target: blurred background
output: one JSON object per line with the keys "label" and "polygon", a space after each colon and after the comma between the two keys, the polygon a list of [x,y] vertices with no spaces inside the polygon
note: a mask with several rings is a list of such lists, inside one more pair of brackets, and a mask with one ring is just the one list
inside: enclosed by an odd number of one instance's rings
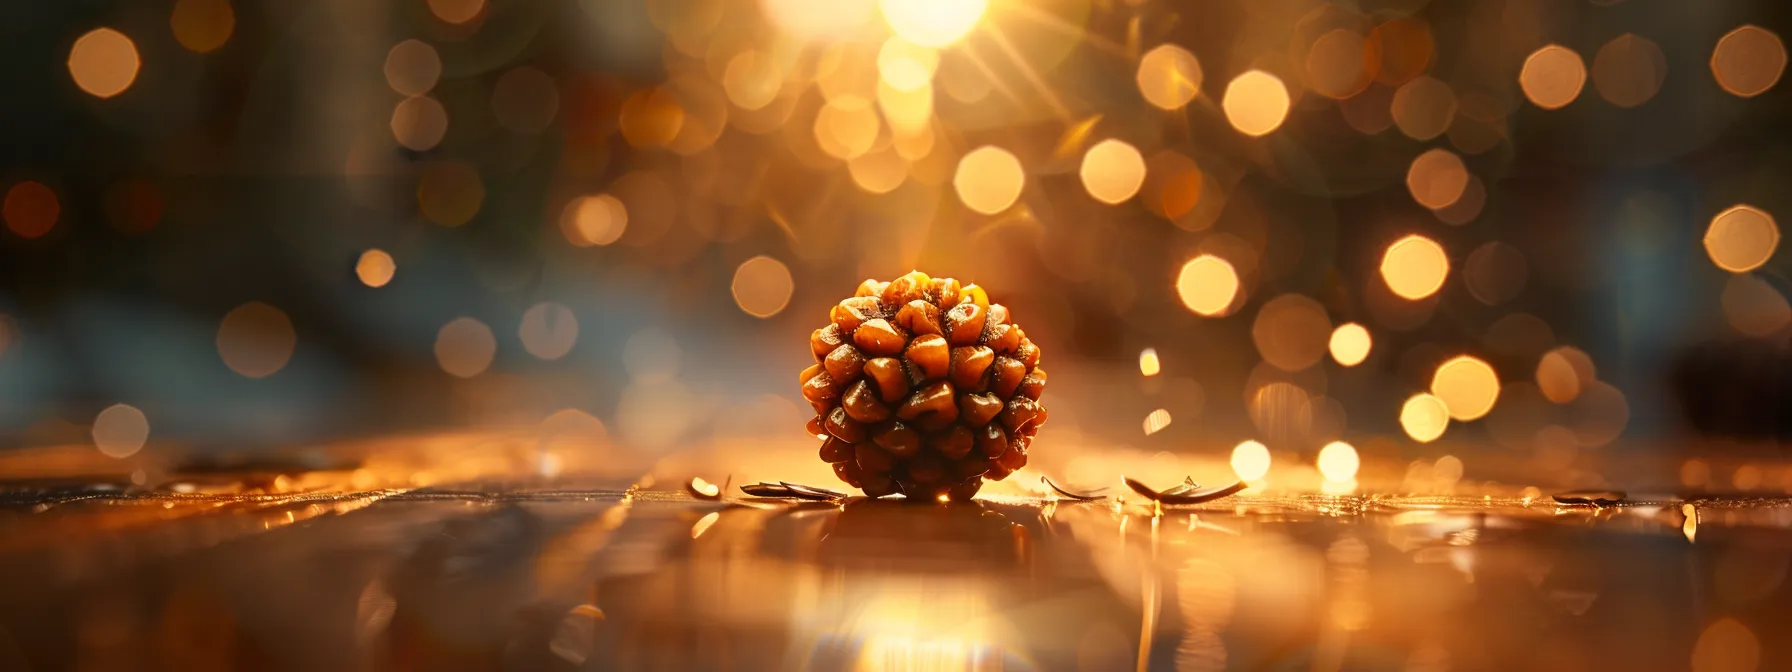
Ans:
{"label": "blurred background", "polygon": [[[1498,481],[1560,487],[1608,486],[1614,464],[1653,459],[1655,486],[1792,491],[1792,469],[1759,461],[1773,449],[1754,444],[1729,463],[1706,459],[1670,382],[1681,354],[1705,342],[1775,344],[1792,318],[1775,214],[1786,212],[1792,155],[1782,33],[1792,7],[1760,1],[1090,0],[314,0],[82,0],[0,4],[0,162],[0,447],[79,447],[86,463],[148,480],[173,460],[239,459],[338,442],[475,431],[538,439],[540,472],[724,454],[714,473],[775,454],[820,474],[795,374],[810,362],[805,339],[865,277],[887,280],[912,269],[982,284],[1044,350],[1052,415],[1033,466],[1089,488],[1129,469],[1180,475],[1212,462],[1250,479],[1301,487],[1362,482],[1412,490]],[[9,477],[55,472],[45,460],[0,458]]]}

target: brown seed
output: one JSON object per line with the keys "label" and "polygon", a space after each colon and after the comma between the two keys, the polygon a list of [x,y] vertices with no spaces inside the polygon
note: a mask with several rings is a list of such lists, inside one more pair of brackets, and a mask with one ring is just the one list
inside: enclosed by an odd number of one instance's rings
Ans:
{"label": "brown seed", "polygon": [[950,364],[950,352],[945,338],[931,334],[918,337],[909,345],[904,355],[921,379],[928,381],[944,379],[948,375]]}
{"label": "brown seed", "polygon": [[884,305],[899,306],[904,305],[911,301],[924,299],[926,289],[931,282],[931,278],[924,273],[917,270],[901,276],[890,282],[881,295]]}
{"label": "brown seed", "polygon": [[1009,323],[1010,315],[1009,310],[1003,304],[991,304],[988,309],[988,316],[986,320],[986,329],[998,325],[1005,325]]}
{"label": "brown seed", "polygon": [[895,481],[885,474],[873,474],[865,477],[861,489],[867,497],[876,498],[896,494],[899,490]]}
{"label": "brown seed", "polygon": [[937,455],[927,453],[923,453],[909,460],[907,464],[908,475],[912,481],[922,484],[936,484],[942,482],[946,476],[945,465]]}
{"label": "brown seed", "polygon": [[848,443],[858,443],[867,440],[867,431],[864,425],[851,418],[844,407],[835,407],[826,418],[826,427],[828,434]]}
{"label": "brown seed", "polygon": [[805,370],[805,377],[802,387],[802,393],[805,399],[813,403],[827,403],[839,398],[839,387],[825,371],[818,371],[812,374]]}
{"label": "brown seed", "polygon": [[841,400],[841,405],[846,415],[859,422],[869,424],[881,422],[890,419],[891,409],[879,401],[866,380],[860,380],[851,386]]}
{"label": "brown seed", "polygon": [[970,429],[962,425],[955,425],[946,433],[932,439],[932,447],[947,458],[954,461],[964,458],[974,446],[974,436]]}
{"label": "brown seed", "polygon": [[976,432],[977,447],[984,455],[990,458],[1000,457],[1009,448],[1009,441],[1002,427],[998,424],[988,424]]}
{"label": "brown seed", "polygon": [[1016,349],[1015,358],[1020,361],[1030,370],[1036,367],[1040,359],[1040,350],[1025,338],[1023,333],[1021,343]]}
{"label": "brown seed", "polygon": [[1046,372],[1040,369],[1035,369],[1025,377],[1017,389],[1017,393],[1021,396],[1035,400],[1039,399],[1043,391],[1046,381]]}
{"label": "brown seed", "polygon": [[884,289],[888,283],[883,282],[879,282],[874,279],[865,279],[857,289],[855,293],[855,297],[878,297],[882,295]]}
{"label": "brown seed", "polygon": [[876,384],[881,400],[890,403],[898,402],[908,395],[911,388],[908,374],[899,360],[887,357],[868,360],[863,368],[864,374]]}
{"label": "brown seed", "polygon": [[834,325],[840,329],[842,336],[850,334],[866,321],[882,316],[882,308],[877,298],[868,296],[850,298],[842,301],[831,309],[830,318]]}
{"label": "brown seed", "polygon": [[1027,461],[1024,448],[1018,440],[1012,446],[999,457],[995,459],[997,465],[1010,473],[1024,467]]}
{"label": "brown seed", "polygon": [[855,460],[864,474],[885,474],[895,467],[895,459],[891,454],[870,443],[861,443],[854,446],[853,451]]}
{"label": "brown seed", "polygon": [[873,357],[892,356],[902,352],[908,340],[905,334],[883,318],[875,318],[865,322],[854,332],[853,339],[854,344],[865,353]]}
{"label": "brown seed", "polygon": [[866,358],[855,348],[851,346],[840,346],[828,355],[822,364],[833,379],[842,384],[849,383],[860,377]]}
{"label": "brown seed", "polygon": [[919,452],[922,444],[922,437],[917,431],[900,422],[894,422],[873,435],[873,442],[898,458],[905,459],[913,456]]}
{"label": "brown seed", "polygon": [[1026,375],[1026,367],[1019,360],[1008,357],[997,357],[992,367],[994,371],[991,382],[991,389],[999,398],[1008,399],[1012,397]]}
{"label": "brown seed", "polygon": [[828,434],[825,427],[824,417],[818,415],[812,418],[807,422],[806,427],[807,432],[819,439],[826,438]]}
{"label": "brown seed", "polygon": [[955,404],[953,387],[949,383],[941,381],[923,388],[910,395],[903,403],[897,412],[898,417],[910,421],[924,430],[942,429],[957,419],[958,412]]}
{"label": "brown seed", "polygon": [[844,342],[841,336],[841,332],[838,326],[830,323],[827,327],[813,331],[810,341],[812,352],[817,362],[822,362],[825,357]]}
{"label": "brown seed", "polygon": [[992,394],[961,394],[959,400],[959,419],[963,424],[973,427],[981,427],[988,424],[1003,408],[1004,402]]}
{"label": "brown seed", "polygon": [[975,284],[966,285],[961,289],[959,303],[972,303],[980,306],[986,308],[990,305],[987,293],[978,285]]}
{"label": "brown seed", "polygon": [[829,463],[837,463],[852,459],[853,455],[852,445],[830,436],[820,447],[820,456],[823,461]]}
{"label": "brown seed", "polygon": [[964,346],[951,349],[950,378],[957,389],[970,392],[980,392],[986,388],[987,382],[985,375],[994,360],[994,353],[990,348],[982,346]]}
{"label": "brown seed", "polygon": [[925,292],[926,300],[940,307],[949,307],[958,304],[961,288],[959,282],[952,278],[934,278]]}
{"label": "brown seed", "polygon": [[854,460],[849,459],[832,464],[833,468],[837,476],[844,482],[853,487],[862,487],[862,473]]}
{"label": "brown seed", "polygon": [[1009,434],[1021,433],[1035,421],[1038,407],[1034,400],[1023,397],[1017,397],[1010,400],[999,415],[1001,423]]}
{"label": "brown seed", "polygon": [[945,318],[945,328],[948,340],[952,346],[961,346],[976,345],[981,338],[988,309],[975,303],[960,303],[949,311]]}
{"label": "brown seed", "polygon": [[940,309],[933,304],[920,300],[916,300],[904,305],[898,312],[896,316],[897,325],[908,332],[917,336],[928,334],[943,334],[940,322]]}
{"label": "brown seed", "polygon": [[999,355],[1006,355],[1011,353],[1018,347],[1020,334],[1019,330],[1011,325],[1003,324],[989,329],[986,345],[994,352]]}
{"label": "brown seed", "polygon": [[974,455],[955,463],[952,476],[961,479],[975,479],[981,476],[989,470],[993,462],[987,458]]}

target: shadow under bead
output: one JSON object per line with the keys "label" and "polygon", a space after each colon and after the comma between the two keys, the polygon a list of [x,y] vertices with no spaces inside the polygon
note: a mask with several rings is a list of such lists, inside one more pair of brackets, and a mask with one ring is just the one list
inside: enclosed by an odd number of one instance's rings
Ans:
{"label": "shadow under bead", "polygon": [[915,271],[886,282],[867,279],[853,294],[829,309],[829,323],[811,333],[810,346],[816,363],[800,375],[803,395],[817,413],[805,428],[822,443],[819,453],[841,480],[873,497],[900,493],[912,500],[967,500],[976,494],[985,480],[1001,480],[1026,465],[1031,441],[1048,414],[1039,402],[1047,376],[1039,367],[1040,353],[1003,305],[991,303],[984,288]]}

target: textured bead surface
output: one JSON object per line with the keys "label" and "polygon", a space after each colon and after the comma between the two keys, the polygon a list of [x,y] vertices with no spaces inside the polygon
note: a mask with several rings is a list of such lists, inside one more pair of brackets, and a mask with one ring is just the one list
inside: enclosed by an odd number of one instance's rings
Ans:
{"label": "textured bead surface", "polygon": [[801,374],[802,394],[817,413],[805,428],[821,442],[820,455],[843,481],[873,497],[900,493],[915,499],[969,499],[986,480],[1002,480],[1026,464],[1029,445],[1047,415],[1039,400],[1045,385],[1046,373],[1038,368],[1040,352],[1001,304],[992,304],[985,289],[915,271],[888,282],[865,280],[853,295],[831,308],[828,324],[810,334],[810,347],[816,363]]}

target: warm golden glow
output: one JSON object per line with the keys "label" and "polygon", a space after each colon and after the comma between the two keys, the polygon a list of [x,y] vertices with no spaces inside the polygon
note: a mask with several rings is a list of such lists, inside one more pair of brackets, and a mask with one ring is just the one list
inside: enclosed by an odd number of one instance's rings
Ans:
{"label": "warm golden glow", "polygon": [[953,180],[954,188],[960,199],[971,210],[984,214],[994,214],[1007,209],[1018,199],[1025,181],[1025,175],[1018,159],[1006,150],[992,146],[984,146],[971,151],[960,159]]}
{"label": "warm golden glow", "polygon": [[759,318],[767,318],[779,313],[788,303],[794,287],[794,281],[788,268],[783,262],[768,256],[757,256],[743,262],[735,271],[731,285],[731,291],[735,301],[742,311]]}
{"label": "warm golden glow", "polygon": [[1143,422],[1143,431],[1147,436],[1157,433],[1170,425],[1172,420],[1170,413],[1165,409],[1160,408],[1149,413]]}
{"label": "warm golden glow", "polygon": [[842,160],[848,160],[864,154],[872,149],[878,137],[881,127],[879,118],[870,101],[853,95],[841,95],[830,100],[819,110],[813,126],[813,132],[819,147],[829,155]]}
{"label": "warm golden glow", "polygon": [[1270,456],[1268,447],[1255,441],[1245,441],[1232,448],[1232,473],[1237,474],[1240,481],[1260,481],[1269,474]]}
{"label": "warm golden glow", "polygon": [[414,151],[424,151],[436,147],[445,135],[449,122],[445,108],[432,97],[420,96],[401,100],[395,108],[390,121],[390,127],[395,140],[401,145]]}
{"label": "warm golden glow", "polygon": [[457,227],[471,220],[479,211],[484,202],[485,191],[481,177],[472,165],[461,161],[450,160],[431,163],[424,167],[417,191],[419,210],[429,220],[445,227]]}
{"label": "warm golden glow", "polygon": [[472,378],[484,372],[493,361],[496,351],[496,342],[493,333],[485,323],[470,317],[460,317],[445,324],[439,331],[434,347],[434,353],[439,365],[446,373],[459,378]]}
{"label": "warm golden glow", "polygon": [[1285,371],[1298,372],[1318,363],[1325,356],[1332,325],[1324,307],[1314,300],[1300,294],[1284,294],[1262,304],[1252,327],[1252,339],[1264,361]]}
{"label": "warm golden glow", "polygon": [[1486,415],[1494,407],[1500,391],[1500,383],[1496,373],[1490,364],[1478,358],[1464,355],[1446,361],[1435,371],[1431,384],[1431,393],[1443,401],[1452,419],[1465,422],[1476,420]]}
{"label": "warm golden glow", "polygon": [[60,203],[54,191],[41,183],[33,181],[23,181],[9,188],[0,207],[0,218],[4,219],[8,229],[22,238],[38,238],[48,233],[57,223],[60,213]]}
{"label": "warm golden glow", "polygon": [[1416,300],[1428,297],[1437,292],[1442,286],[1449,270],[1449,261],[1441,245],[1430,239],[1417,235],[1410,235],[1392,243],[1387,250],[1380,265],[1381,277],[1393,293],[1408,300]]}
{"label": "warm golden glow", "polygon": [[291,358],[296,344],[296,336],[292,322],[284,312],[273,306],[259,301],[252,301],[234,308],[221,320],[216,337],[216,346],[223,361],[232,370],[245,377],[255,379],[264,378],[281,370]]}
{"label": "warm golden glow", "polygon": [[1325,445],[1318,454],[1316,462],[1318,468],[1325,479],[1334,483],[1348,483],[1354,480],[1360,466],[1360,459],[1355,448],[1350,444],[1340,441],[1335,441]]}
{"label": "warm golden glow", "polygon": [[67,62],[67,67],[77,85],[87,93],[100,98],[110,98],[123,92],[134,82],[140,67],[139,55],[131,39],[111,28],[98,28],[83,35],[73,43]]}
{"label": "warm golden glow", "polygon": [[830,41],[844,37],[869,20],[874,8],[873,0],[760,0],[761,9],[772,24],[787,34],[800,39],[809,40]]}
{"label": "warm golden glow", "polygon": [[760,110],[776,99],[782,88],[784,73],[777,60],[770,54],[754,50],[748,50],[735,55],[729,62],[724,72],[722,80],[724,91],[731,102],[744,110]]}
{"label": "warm golden glow", "polygon": [[1218,316],[1227,312],[1239,290],[1239,279],[1232,265],[1224,259],[1210,255],[1200,255],[1182,265],[1175,286],[1182,303],[1192,311],[1203,316]]}
{"label": "warm golden glow", "polygon": [[569,243],[579,247],[602,246],[612,244],[624,234],[628,224],[628,215],[625,205],[610,193],[590,196],[582,196],[571,200],[563,210],[559,223],[562,234]]}
{"label": "warm golden glow", "polygon": [[1407,435],[1419,443],[1427,443],[1435,440],[1445,434],[1450,418],[1450,412],[1444,401],[1430,394],[1419,394],[1411,397],[1403,404],[1398,421]]}
{"label": "warm golden glow", "polygon": [[896,147],[893,145],[875,149],[848,161],[848,171],[855,185],[868,193],[879,194],[887,193],[902,185],[907,180],[910,163],[901,156]]}
{"label": "warm golden glow", "polygon": [[1595,55],[1591,71],[1591,75],[1595,88],[1604,99],[1618,107],[1631,108],[1647,102],[1659,91],[1665,79],[1667,67],[1665,55],[1653,41],[1631,34],[1624,34],[1606,43]]}
{"label": "warm golden glow", "polygon": [[391,255],[381,249],[368,249],[359,256],[355,268],[355,272],[359,280],[368,287],[377,288],[387,285],[394,277],[396,268],[395,261]]}
{"label": "warm golden glow", "polygon": [[106,456],[119,459],[128,457],[138,452],[146,443],[150,428],[145,414],[135,407],[125,404],[116,404],[101,411],[96,417],[91,430],[91,436],[97,449]]}
{"label": "warm golden glow", "polygon": [[568,354],[577,342],[579,334],[579,323],[572,311],[564,305],[552,302],[542,302],[533,306],[523,314],[518,333],[525,350],[534,357],[546,361],[558,360]]}
{"label": "warm golden glow", "polygon": [[171,15],[170,25],[177,41],[188,50],[198,53],[209,53],[223,46],[234,32],[235,17],[229,0],[177,0]]}
{"label": "warm golden glow", "polygon": [[1269,73],[1259,70],[1251,70],[1237,76],[1228,84],[1222,102],[1222,107],[1230,124],[1240,132],[1253,137],[1263,136],[1277,129],[1287,117],[1291,102],[1288,91],[1280,79]]}
{"label": "warm golden glow", "polygon": [[1535,375],[1540,392],[1550,401],[1557,404],[1566,404],[1574,400],[1581,391],[1596,381],[1596,371],[1590,357],[1578,349],[1566,345],[1551,350],[1540,359]]}
{"label": "warm golden glow", "polygon": [[1753,97],[1771,89],[1782,75],[1787,62],[1787,52],[1780,38],[1773,32],[1751,25],[1744,25],[1723,36],[1717,43],[1710,61],[1710,68],[1719,85],[1727,92],[1742,97]]}
{"label": "warm golden glow", "polygon": [[[1691,656],[1691,672],[1755,672],[1759,667],[1761,660],[1761,646],[1758,638],[1747,626],[1732,618],[1724,617],[1713,622],[1703,630],[1696,643]],[[1685,529],[1689,541],[1694,537],[1693,532],[1696,528],[1697,510],[1689,503]]]}
{"label": "warm golden glow", "polygon": [[1139,368],[1142,375],[1148,377],[1158,375],[1161,370],[1159,357],[1154,348],[1146,348],[1139,354]]}
{"label": "warm golden glow", "polygon": [[938,66],[939,55],[936,49],[917,45],[899,37],[892,37],[884,42],[878,53],[877,64],[880,77],[888,85],[902,91],[911,91],[929,85]]}
{"label": "warm golden glow", "polygon": [[1310,48],[1305,64],[1308,84],[1315,92],[1336,99],[1347,99],[1365,90],[1374,80],[1380,55],[1368,48],[1369,43],[1362,34],[1347,28],[1336,28],[1320,36]]}
{"label": "warm golden glow", "polygon": [[983,16],[987,8],[987,0],[880,0],[879,6],[886,22],[897,35],[917,45],[938,48],[949,46],[963,38]]}
{"label": "warm golden glow", "polygon": [[464,24],[478,17],[485,10],[486,0],[428,0],[428,4],[431,11],[439,20],[454,24]]}
{"label": "warm golden glow", "polygon": [[1080,171],[1081,180],[1088,193],[1097,200],[1110,204],[1118,204],[1131,198],[1138,192],[1144,181],[1146,173],[1146,165],[1140,152],[1130,144],[1114,139],[1108,139],[1096,144],[1085,153]]}
{"label": "warm golden glow", "polygon": [[1355,323],[1347,323],[1337,327],[1332,333],[1329,342],[1329,351],[1335,361],[1345,367],[1355,366],[1364,361],[1371,352],[1373,343],[1370,332],[1362,325]]}
{"label": "warm golden glow", "polygon": [[678,135],[685,121],[685,112],[672,92],[664,86],[637,91],[624,100],[618,116],[618,127],[625,139],[632,145],[638,147],[663,147],[672,142]]}
{"label": "warm golden glow", "polygon": [[1406,178],[1409,191],[1419,204],[1433,210],[1449,207],[1462,197],[1469,181],[1469,175],[1461,159],[1454,153],[1444,149],[1431,149],[1416,157],[1410,166]]}
{"label": "warm golden glow", "polygon": [[1455,118],[1458,105],[1456,97],[1449,85],[1433,77],[1421,76],[1406,83],[1395,91],[1390,111],[1393,121],[1403,134],[1417,140],[1430,140],[1444,133]]}
{"label": "warm golden glow", "polygon": [[1750,205],[1737,205],[1723,211],[1713,218],[1703,240],[1707,254],[1718,267],[1733,273],[1742,273],[1754,270],[1767,262],[1775,252],[1780,236],[1775,219],[1767,213]]}
{"label": "warm golden glow", "polygon": [[1587,78],[1586,68],[1580,56],[1572,50],[1562,46],[1553,44],[1541,48],[1531,54],[1524,62],[1519,78],[1520,85],[1527,99],[1541,108],[1552,110],[1562,108],[1575,100],[1581,92]]}
{"label": "warm golden glow", "polygon": [[1154,106],[1167,110],[1181,109],[1200,94],[1203,77],[1201,66],[1195,56],[1182,47],[1172,44],[1164,44],[1152,49],[1141,58],[1136,74],[1136,83],[1144,99]]}
{"label": "warm golden glow", "polygon": [[1721,297],[1721,305],[1727,322],[1738,331],[1749,336],[1765,336],[1779,331],[1792,321],[1792,308],[1783,294],[1769,283],[1753,274],[1738,274],[1730,276]]}
{"label": "warm golden glow", "polygon": [[408,39],[393,46],[388,52],[383,69],[389,87],[396,92],[408,96],[421,96],[433,89],[441,76],[442,64],[436,50],[428,44],[416,39]]}

